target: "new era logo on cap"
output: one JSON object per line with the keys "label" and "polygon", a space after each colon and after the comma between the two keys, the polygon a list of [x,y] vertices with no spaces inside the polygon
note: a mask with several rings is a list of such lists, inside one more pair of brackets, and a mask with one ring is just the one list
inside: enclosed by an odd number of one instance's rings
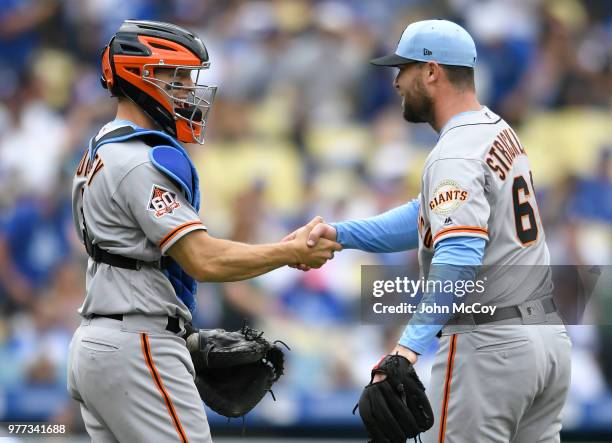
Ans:
{"label": "new era logo on cap", "polygon": [[417,61],[426,62],[435,62],[446,65],[474,67],[477,57],[475,44],[472,38],[466,30],[457,24],[446,20],[426,20],[410,24],[404,31],[394,53],[372,60],[372,64],[382,66],[399,66]]}

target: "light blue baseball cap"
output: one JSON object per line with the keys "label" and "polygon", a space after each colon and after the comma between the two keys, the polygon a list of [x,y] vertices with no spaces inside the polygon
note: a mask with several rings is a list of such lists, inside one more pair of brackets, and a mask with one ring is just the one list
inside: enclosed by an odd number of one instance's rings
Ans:
{"label": "light blue baseball cap", "polygon": [[426,20],[410,24],[404,31],[396,49],[395,53],[371,60],[372,64],[380,66],[398,66],[418,61],[423,62],[434,61],[440,64],[447,65],[475,67],[477,56],[475,43],[469,33],[463,28],[457,24],[446,20]]}

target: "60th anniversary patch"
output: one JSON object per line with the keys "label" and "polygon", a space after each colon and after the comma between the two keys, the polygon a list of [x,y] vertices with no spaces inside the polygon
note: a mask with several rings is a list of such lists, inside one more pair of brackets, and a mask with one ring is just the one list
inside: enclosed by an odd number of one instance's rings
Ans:
{"label": "60th anniversary patch", "polygon": [[159,185],[153,185],[147,208],[150,211],[154,212],[155,218],[160,218],[168,214],[172,215],[176,209],[180,208],[181,204],[177,201],[175,193]]}

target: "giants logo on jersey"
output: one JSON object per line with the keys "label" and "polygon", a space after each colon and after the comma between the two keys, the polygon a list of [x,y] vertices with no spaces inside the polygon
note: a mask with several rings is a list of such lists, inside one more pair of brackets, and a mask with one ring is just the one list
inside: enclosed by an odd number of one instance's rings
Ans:
{"label": "giants logo on jersey", "polygon": [[155,218],[160,218],[168,214],[172,215],[176,209],[180,208],[181,204],[176,199],[176,194],[173,192],[159,185],[153,185],[147,208],[150,211],[154,212]]}
{"label": "giants logo on jersey", "polygon": [[436,213],[442,215],[447,215],[451,213],[464,202],[467,200],[468,195],[468,191],[461,188],[458,182],[449,179],[445,179],[440,182],[435,189],[433,196],[429,203],[429,208]]}

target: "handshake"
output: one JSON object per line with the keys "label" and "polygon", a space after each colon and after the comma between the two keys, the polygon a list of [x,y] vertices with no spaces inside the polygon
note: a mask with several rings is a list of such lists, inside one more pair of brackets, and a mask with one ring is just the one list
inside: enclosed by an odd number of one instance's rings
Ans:
{"label": "handshake", "polygon": [[337,233],[334,227],[325,223],[321,216],[317,216],[311,220],[308,224],[300,228],[283,238],[282,242],[290,244],[295,252],[295,258],[294,263],[289,264],[290,267],[304,271],[307,271],[314,268],[319,268],[329,260],[334,258],[334,251],[340,251],[343,247],[336,240]]}

